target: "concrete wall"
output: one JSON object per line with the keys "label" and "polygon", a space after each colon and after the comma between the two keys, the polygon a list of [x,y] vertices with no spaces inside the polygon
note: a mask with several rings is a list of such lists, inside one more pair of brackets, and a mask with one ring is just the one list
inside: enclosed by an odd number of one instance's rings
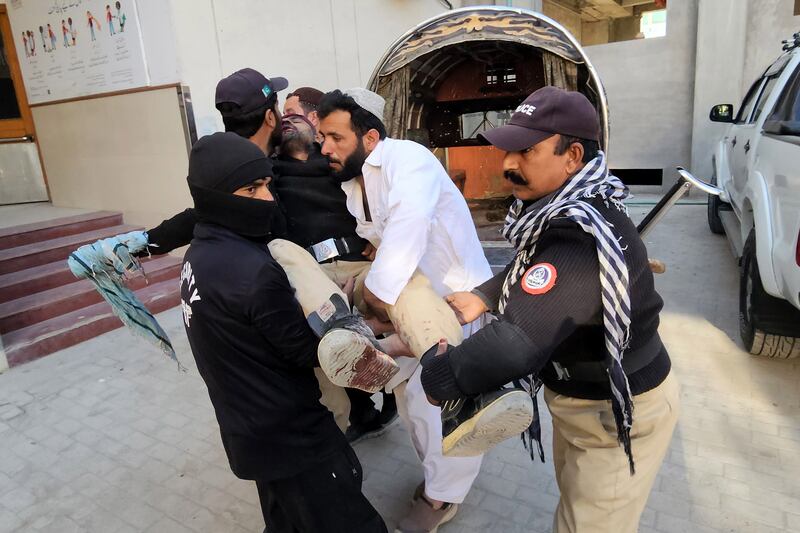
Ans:
{"label": "concrete wall", "polygon": [[150,226],[192,205],[185,179],[189,165],[176,88],[164,89],[36,107],[32,109],[51,194],[52,203],[57,206],[123,211],[126,223]]}
{"label": "concrete wall", "polygon": [[730,102],[737,110],[744,94],[745,83],[749,84],[753,79],[745,81],[743,70],[746,47],[745,33],[748,22],[748,0],[700,0],[698,11],[698,25],[695,76],[694,112],[692,132],[692,150],[690,170],[700,179],[710,179],[712,172],[711,158],[713,147],[725,131],[726,125],[709,121],[708,114],[713,105]]}
{"label": "concrete wall", "polygon": [[695,49],[697,13],[697,0],[686,0],[681,2],[670,2],[667,12],[667,36],[659,38],[634,40],[586,47],[586,52],[599,73],[608,93],[610,116],[610,167],[615,168],[664,168],[664,183],[671,183],[676,176],[675,166],[689,164],[691,159],[691,137],[694,94]]}
{"label": "concrete wall", "polygon": [[584,22],[581,27],[582,38],[581,42],[584,46],[588,46],[607,43],[610,41],[611,31],[611,21],[607,20],[602,20],[594,22]]}
{"label": "concrete wall", "polygon": [[547,1],[543,2],[542,13],[551,18],[557,21],[563,26],[580,42],[582,42],[582,22],[579,14],[552,2]]}
{"label": "concrete wall", "polygon": [[635,39],[640,32],[641,26],[641,16],[630,16],[632,17],[627,17],[615,19],[611,22],[612,29],[611,36],[611,40],[615,42]]}
{"label": "concrete wall", "polygon": [[381,55],[394,40],[417,23],[446,10],[446,6],[437,0],[296,0],[292,2],[265,2],[257,0],[171,0],[177,54],[182,81],[190,86],[199,136],[223,128],[213,102],[214,89],[218,80],[238,69],[250,66],[269,76],[281,75],[289,79],[291,88],[307,85],[325,90],[365,85]]}
{"label": "concrete wall", "polygon": [[794,0],[748,0],[748,5],[746,35],[746,44],[742,84],[742,96],[754,80],[763,73],[767,66],[781,54],[781,41],[790,38],[794,32],[800,31],[800,16],[793,16],[794,10]]}
{"label": "concrete wall", "polygon": [[711,174],[711,158],[713,147],[722,135],[726,126],[708,121],[708,113],[712,105],[720,103],[732,103],[737,111],[748,88],[781,53],[781,40],[790,38],[793,32],[800,30],[800,16],[793,16],[794,0],[700,0],[699,10],[696,70],[695,113],[692,132],[692,171],[699,177],[709,178]]}

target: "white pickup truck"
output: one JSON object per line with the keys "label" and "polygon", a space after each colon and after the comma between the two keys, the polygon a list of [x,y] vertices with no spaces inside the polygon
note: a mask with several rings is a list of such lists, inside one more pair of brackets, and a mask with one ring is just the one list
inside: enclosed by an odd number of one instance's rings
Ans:
{"label": "white pickup truck", "polygon": [[710,114],[711,121],[731,123],[714,150],[712,183],[723,190],[720,196],[708,196],[708,224],[713,233],[726,234],[741,267],[739,319],[741,337],[749,353],[777,358],[800,357],[800,37],[800,33],[784,43],[784,53],[753,83],[736,113],[732,104],[721,104],[713,107]]}

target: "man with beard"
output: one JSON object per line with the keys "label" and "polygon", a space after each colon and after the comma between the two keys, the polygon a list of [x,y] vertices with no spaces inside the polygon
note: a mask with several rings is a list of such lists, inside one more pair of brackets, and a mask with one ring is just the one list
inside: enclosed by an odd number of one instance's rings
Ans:
{"label": "man with beard", "polygon": [[[644,244],[622,203],[629,193],[620,180],[610,174],[598,142],[600,130],[596,109],[583,94],[547,86],[534,92],[516,109],[507,125],[482,133],[484,140],[506,152],[502,166],[517,198],[506,220],[504,235],[516,248],[516,256],[504,271],[470,292],[457,292],[447,298],[464,323],[489,310],[498,311],[498,319],[456,347],[441,346],[423,357],[422,385],[434,402],[459,402],[514,380],[530,380],[533,395],[544,383],[544,398],[553,417],[553,463],[561,494],[552,529],[557,533],[582,532],[636,533],[650,491],[671,440],[679,410],[679,388],[671,372],[670,359],[657,331],[663,301],[656,291]],[[530,433],[539,442],[537,430]]]}
{"label": "man with beard", "polygon": [[284,114],[293,114],[302,115],[306,117],[314,128],[316,142],[322,142],[319,133],[319,121],[316,109],[321,98],[323,97],[324,93],[316,88],[308,87],[301,87],[287,94],[284,104]]}
{"label": "man with beard", "polygon": [[[221,80],[217,86],[215,98],[216,107],[222,116],[226,132],[233,132],[247,139],[261,149],[267,155],[271,154],[281,142],[281,116],[278,106],[277,92],[288,87],[288,81],[281,77],[267,78],[253,69],[244,68]],[[180,247],[188,245],[192,238],[197,216],[193,209],[187,209],[146,232],[148,239],[148,249],[141,255],[151,254],[156,255],[168,253]],[[273,225],[273,232],[283,233],[284,222],[278,219]]]}
{"label": "man with beard", "polygon": [[230,131],[203,137],[192,148],[187,179],[199,220],[194,229],[194,238],[184,258],[181,288],[185,330],[200,374],[207,386],[231,469],[237,477],[255,481],[267,532],[274,533],[386,533],[383,520],[361,491],[363,473],[358,459],[337,428],[332,417],[319,402],[320,392],[312,369],[316,364],[317,338],[310,329],[298,305],[285,273],[268,250],[274,211],[279,209],[269,189],[273,168],[263,151]]}
{"label": "man with beard", "polygon": [[[362,253],[366,242],[355,234],[355,224],[344,203],[344,197],[337,182],[330,182],[327,161],[313,144],[309,147],[306,140],[299,140],[293,133],[302,119],[294,114],[287,123],[289,144],[284,150],[288,154],[275,162],[274,171],[277,179],[270,186],[284,203],[290,205],[288,220],[290,228],[288,232],[283,211],[275,210],[270,227],[272,237],[288,237],[304,247],[309,247],[333,237],[334,245],[341,247],[343,258],[338,252],[330,252],[328,258],[346,259],[363,263]],[[288,87],[287,79],[276,77],[268,79],[254,69],[244,68],[218,82],[215,98],[217,108],[221,113],[226,130],[247,139],[267,154],[275,152],[282,142],[282,117],[278,109],[277,92]],[[165,254],[190,243],[198,218],[195,209],[188,209],[145,232],[148,247],[137,254],[141,256]],[[357,408],[353,418],[358,421],[350,435],[352,440],[371,434],[376,435],[395,418],[396,409],[391,398],[385,401],[386,409],[380,412],[376,411],[370,397],[359,390],[353,404]],[[322,403],[331,410],[340,429],[344,432],[348,429],[351,401],[344,390],[332,384],[320,369],[315,368],[322,393]],[[307,88],[300,93],[309,100],[322,92]],[[282,174],[286,175],[285,181],[278,178]]]}
{"label": "man with beard", "polygon": [[[324,142],[321,152],[329,157],[333,171],[347,197],[347,208],[358,222],[357,233],[376,247],[376,259],[358,280],[356,303],[394,326],[415,357],[397,360],[402,370],[390,380],[380,381],[382,368],[371,365],[358,353],[330,350],[324,338],[318,353],[321,367],[336,385],[360,387],[359,383],[382,384],[395,391],[399,409],[423,464],[424,482],[417,488],[409,514],[397,525],[400,532],[431,532],[452,518],[469,491],[482,463],[481,450],[488,445],[477,432],[457,443],[442,442],[442,410],[429,405],[419,382],[418,357],[443,337],[455,345],[484,323],[479,317],[462,328],[442,297],[455,290],[468,290],[489,278],[491,273],[479,241],[466,202],[431,152],[417,143],[387,138],[382,120],[384,101],[379,95],[361,88],[329,92],[321,101],[318,111]],[[502,417],[518,410],[515,404],[531,400],[520,390],[487,395],[486,401],[497,408]],[[297,251],[287,254],[278,253],[275,258],[290,271],[307,276],[314,270]],[[447,421],[462,422],[469,408],[447,413]],[[320,315],[335,304],[326,302],[320,309]],[[301,304],[310,295],[297,292]],[[311,291],[318,300],[324,295],[321,290]],[[513,420],[505,418],[505,426],[513,425]]]}
{"label": "man with beard", "polygon": [[[313,255],[327,275],[339,285],[345,285],[349,279],[356,279],[368,269],[371,249],[364,249],[369,243],[356,234],[356,221],[347,209],[346,198],[338,180],[332,178],[327,158],[320,153],[320,147],[315,141],[318,122],[316,108],[323,93],[313,88],[303,87],[289,94],[285,103],[282,130],[282,141],[275,164],[276,171],[280,176],[276,181],[276,191],[287,222],[286,234],[288,240],[306,249]],[[349,425],[346,431],[348,442],[353,443],[382,434],[398,416],[394,395],[390,393],[383,394],[383,404],[380,412],[376,409],[370,393],[352,388],[346,388],[347,399],[338,391],[328,390],[326,400],[340,418],[346,411],[349,398]],[[359,290],[354,296],[359,302],[361,283],[354,283]]]}

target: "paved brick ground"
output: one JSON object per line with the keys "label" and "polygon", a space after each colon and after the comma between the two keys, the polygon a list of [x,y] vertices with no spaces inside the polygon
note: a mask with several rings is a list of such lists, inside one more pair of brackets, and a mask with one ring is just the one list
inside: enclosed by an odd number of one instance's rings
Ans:
{"label": "paved brick ground", "polygon": [[[263,525],[253,484],[235,479],[229,472],[206,390],[194,369],[177,309],[159,315],[189,372],[183,375],[152,349],[122,329],[0,375],[0,532],[183,532],[260,531]],[[657,280],[666,304],[661,330],[682,386],[683,411],[673,442],[642,519],[641,532],[757,532],[800,531],[800,363],[753,359],[740,350],[737,331],[737,272],[724,240],[706,231],[703,206],[679,206],[651,237],[651,255],[667,261],[669,271]],[[558,495],[550,464],[531,463],[518,441],[508,442],[487,457],[474,489],[453,523],[442,528],[442,532],[548,532]],[[365,491],[392,527],[402,515],[422,473],[404,430],[397,424],[386,436],[356,446],[365,467]],[[549,438],[549,420],[544,423]]]}

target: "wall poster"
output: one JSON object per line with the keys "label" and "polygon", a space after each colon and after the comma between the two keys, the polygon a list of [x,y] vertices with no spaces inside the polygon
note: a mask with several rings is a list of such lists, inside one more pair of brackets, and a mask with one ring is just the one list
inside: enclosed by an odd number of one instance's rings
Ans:
{"label": "wall poster", "polygon": [[29,103],[33,104],[147,86],[149,82],[144,56],[135,0],[19,0],[9,5],[9,16]]}

